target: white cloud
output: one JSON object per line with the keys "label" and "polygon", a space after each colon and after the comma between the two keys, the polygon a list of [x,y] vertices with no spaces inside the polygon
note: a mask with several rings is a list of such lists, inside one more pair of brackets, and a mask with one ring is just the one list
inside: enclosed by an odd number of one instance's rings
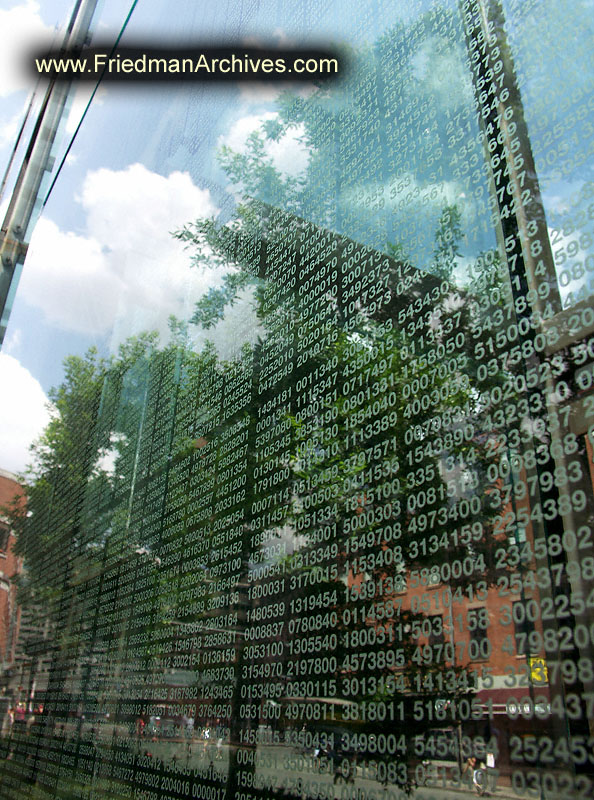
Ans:
{"label": "white cloud", "polygon": [[423,90],[429,94],[433,100],[443,107],[450,108],[468,103],[472,95],[472,87],[468,71],[463,62],[463,53],[462,49],[437,36],[433,36],[424,40],[410,59],[413,77],[419,81],[420,85],[415,86],[414,91],[418,94]]}
{"label": "white cloud", "polygon": [[573,205],[572,198],[579,197],[586,181],[580,180],[569,181],[565,180],[553,181],[545,173],[541,179],[539,173],[543,203],[549,215],[555,215],[559,216],[571,214]]}
{"label": "white cloud", "polygon": [[215,270],[202,272],[189,266],[189,256],[182,243],[172,237],[170,232],[199,217],[216,215],[217,211],[208,191],[194,185],[189,175],[178,171],[164,177],[137,163],[119,171],[101,169],[87,173],[79,200],[87,216],[83,233],[66,232],[49,219],[42,218],[35,228],[19,288],[22,297],[29,303],[41,309],[48,321],[64,329],[99,336],[116,328],[114,344],[141,330],[156,329],[165,334],[170,313],[187,319],[195,302],[219,277]]}
{"label": "white cloud", "polygon": [[93,475],[97,475],[101,472],[105,473],[110,477],[114,477],[116,473],[116,461],[120,455],[120,446],[125,446],[127,442],[125,434],[118,432],[110,433],[110,446],[99,449],[97,458],[93,468]]}
{"label": "white cloud", "polygon": [[44,23],[39,12],[40,4],[34,0],[27,0],[9,9],[0,9],[0,73],[2,77],[0,84],[0,98],[24,89],[31,89],[34,82],[26,67],[25,60],[34,45],[48,45],[53,37],[53,29]]}
{"label": "white cloud", "polygon": [[220,136],[218,142],[218,146],[229,146],[232,150],[243,152],[246,148],[248,136],[254,131],[261,130],[264,123],[276,119],[279,113],[270,111],[259,114],[246,115],[240,118],[233,123],[228,133]]}
{"label": "white cloud", "polygon": [[[299,177],[307,168],[309,160],[309,151],[306,145],[300,140],[305,134],[305,128],[303,122],[291,127],[277,140],[264,138],[264,152],[271,160],[274,167],[285,177]],[[266,122],[278,119],[278,112],[269,111],[258,114],[248,114],[238,119],[231,127],[228,133],[218,137],[218,147],[227,146],[236,152],[242,153],[246,152],[249,135],[256,131],[263,133],[263,127]]]}
{"label": "white cloud", "polygon": [[309,151],[306,145],[300,140],[305,134],[305,123],[299,123],[292,127],[277,141],[269,141],[266,146],[276,168],[284,175],[292,177],[298,177],[306,171],[309,163]]}
{"label": "white cloud", "polygon": [[41,309],[49,322],[67,330],[97,334],[105,331],[105,325],[114,319],[118,306],[118,296],[123,290],[123,284],[118,275],[110,272],[106,257],[97,239],[62,231],[52,220],[41,218],[36,226],[19,286],[20,293],[27,302]]}
{"label": "white cloud", "polygon": [[247,343],[253,345],[259,337],[262,338],[266,336],[266,331],[261,325],[255,313],[255,300],[253,288],[242,289],[238,295],[233,305],[226,308],[224,318],[211,329],[205,331],[197,330],[192,340],[197,349],[202,349],[206,340],[212,341],[219,354],[222,358],[232,359],[238,356],[243,346]]}
{"label": "white cloud", "polygon": [[38,437],[50,420],[50,413],[48,409],[48,400],[39,382],[12,356],[0,352],[0,385],[3,389],[0,393],[0,467],[13,472],[21,472],[31,459],[28,450],[29,445]]}
{"label": "white cloud", "polygon": [[20,347],[22,339],[22,333],[20,328],[9,328],[5,337],[2,349],[7,354],[13,354],[17,352]]}

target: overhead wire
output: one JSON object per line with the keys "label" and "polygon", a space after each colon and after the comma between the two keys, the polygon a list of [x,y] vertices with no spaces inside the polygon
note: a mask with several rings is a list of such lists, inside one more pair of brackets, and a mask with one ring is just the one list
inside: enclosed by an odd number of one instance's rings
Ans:
{"label": "overhead wire", "polygon": [[136,6],[140,0],[134,0],[130,8],[118,35],[111,49],[109,56],[105,64],[77,125],[73,133],[52,180],[41,206],[41,211],[44,209],[53,190],[57,180],[62,170],[93,100],[100,86],[103,77],[106,71],[109,60],[115,52],[125,31]]}

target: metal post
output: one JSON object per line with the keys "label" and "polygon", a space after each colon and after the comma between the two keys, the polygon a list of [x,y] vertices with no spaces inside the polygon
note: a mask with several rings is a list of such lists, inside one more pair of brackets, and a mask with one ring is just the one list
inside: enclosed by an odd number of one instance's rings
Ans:
{"label": "metal post", "polygon": [[[0,233],[0,347],[3,340],[28,245],[27,240],[35,213],[38,209],[39,192],[45,174],[53,169],[52,153],[58,128],[63,116],[72,82],[52,79],[49,84],[21,166]],[[97,5],[97,0],[77,0],[62,45],[63,49],[81,47],[87,39],[92,18]]]}

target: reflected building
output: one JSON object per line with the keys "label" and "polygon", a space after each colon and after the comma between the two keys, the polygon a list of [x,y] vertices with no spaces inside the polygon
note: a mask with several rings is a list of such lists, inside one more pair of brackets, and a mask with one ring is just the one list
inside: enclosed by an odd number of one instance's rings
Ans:
{"label": "reflected building", "polygon": [[[16,585],[15,581],[22,569],[22,561],[14,554],[15,533],[10,522],[10,518],[3,513],[0,523],[0,555],[2,567],[2,602],[0,608],[0,617],[2,621],[0,636],[0,651],[3,669],[7,668],[13,664],[16,654],[20,617],[16,596]],[[0,504],[3,509],[19,499],[22,494],[22,488],[13,474],[4,470],[0,474]]]}
{"label": "reflected building", "polygon": [[[26,574],[23,570],[23,559],[14,551],[18,535],[16,529],[25,507],[25,502],[22,485],[12,473],[2,470],[0,477],[0,506],[3,510],[1,519],[2,539],[0,543],[0,558],[2,562],[2,601],[0,607],[2,623],[0,642],[2,665],[0,676],[3,719],[2,724],[5,731],[11,713],[21,703],[30,714],[42,702],[51,658],[51,638],[49,634],[49,621],[41,605],[24,601],[22,595],[23,587],[26,583]],[[19,599],[19,584],[21,588],[21,596]]]}
{"label": "reflected building", "polygon": [[[62,172],[48,201],[47,214],[73,207],[68,181],[82,191],[80,248],[104,277],[83,327],[73,306],[67,324],[95,331],[108,355],[93,349],[66,359],[63,381],[52,395],[58,411],[36,453],[38,470],[27,487],[28,518],[18,533],[32,595],[20,614],[30,717],[16,720],[2,738],[5,797],[271,798],[404,798],[420,791],[442,799],[467,791],[507,796],[586,797],[593,791],[594,580],[592,419],[591,184],[582,173],[593,131],[587,79],[568,70],[561,81],[552,55],[542,55],[540,40],[554,49],[553,22],[564,24],[555,4],[472,1],[418,4],[401,20],[389,4],[368,3],[352,12],[307,6],[312,16],[275,2],[246,6],[223,22],[245,35],[275,12],[296,38],[335,27],[353,52],[340,82],[272,88],[178,88],[126,106],[108,93],[104,106],[92,104],[77,143],[86,174]],[[159,17],[172,35],[180,21],[198,32],[207,29],[184,2],[178,19]],[[110,119],[131,123],[121,144],[104,135]],[[567,11],[586,40],[586,3]],[[537,89],[542,63],[558,95]],[[142,209],[127,228],[127,191]],[[135,135],[143,120],[151,120],[149,143]],[[218,31],[224,20],[209,6],[205,16]]]}
{"label": "reflected building", "polygon": [[[16,580],[22,569],[22,561],[14,553],[15,534],[9,517],[0,511],[0,620],[1,698],[2,727],[4,727],[8,710],[13,704],[15,699],[9,689],[10,678],[19,671],[18,655],[23,653],[18,646],[19,630],[21,622],[21,616],[17,601],[17,593]],[[8,506],[21,495],[22,489],[13,473],[2,470],[0,474],[0,508]]]}

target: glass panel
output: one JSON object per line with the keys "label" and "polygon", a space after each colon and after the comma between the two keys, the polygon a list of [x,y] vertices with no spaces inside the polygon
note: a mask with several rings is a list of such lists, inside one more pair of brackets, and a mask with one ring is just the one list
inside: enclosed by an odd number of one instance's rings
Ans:
{"label": "glass panel", "polygon": [[[35,231],[8,332],[15,356],[52,391],[54,414],[27,481],[27,512],[14,511],[19,553],[24,556],[19,667],[5,683],[14,710],[0,740],[2,797],[177,798],[451,798],[464,791],[515,797],[590,797],[593,788],[594,618],[592,387],[591,223],[592,71],[570,66],[556,28],[575,32],[579,53],[592,41],[588,5],[467,0],[456,2],[286,3],[248,3],[138,4],[122,42],[157,31],[164,41],[186,36],[215,41],[336,44],[345,66],[337,81],[106,87],[92,104]],[[121,24],[121,6],[105,3],[104,19]]]}

